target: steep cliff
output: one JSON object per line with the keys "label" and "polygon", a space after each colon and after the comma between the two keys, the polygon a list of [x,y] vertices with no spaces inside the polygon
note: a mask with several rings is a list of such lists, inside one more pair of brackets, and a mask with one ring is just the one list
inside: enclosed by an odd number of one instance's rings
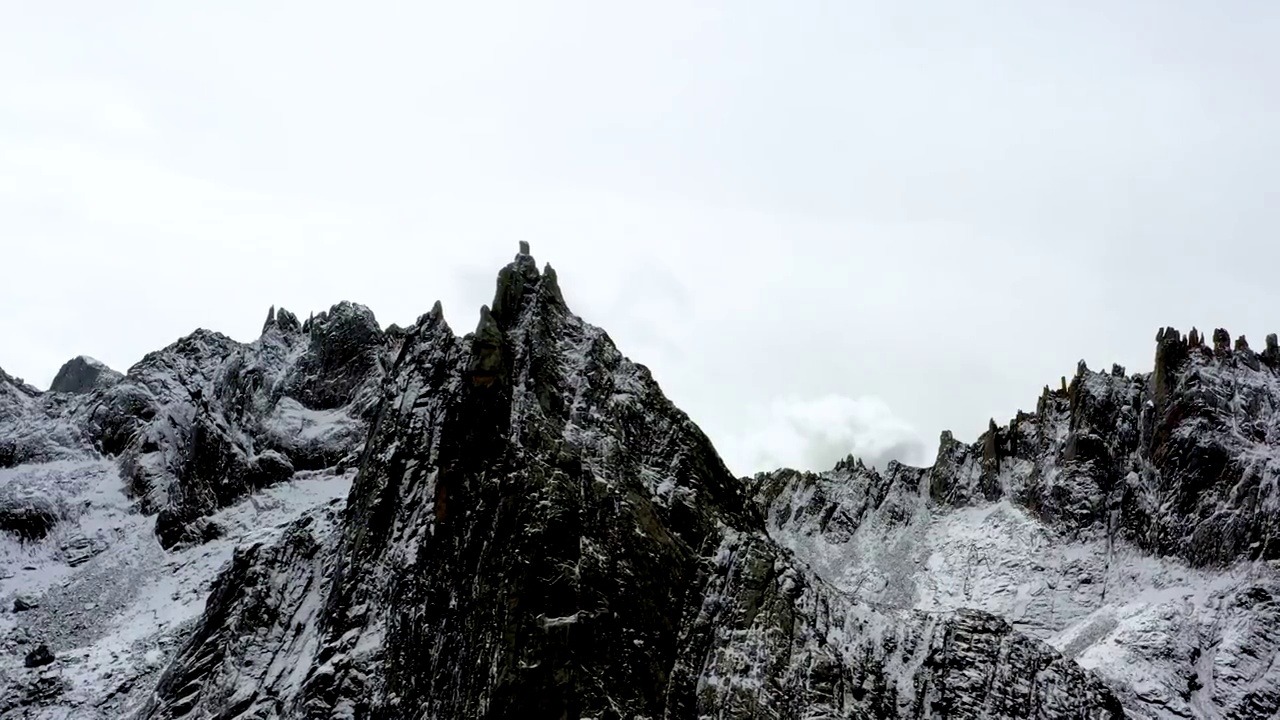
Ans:
{"label": "steep cliff", "polygon": [[232,709],[228,717],[349,718],[562,717],[1120,717],[1119,704],[1097,678],[994,616],[978,611],[942,614],[884,611],[860,604],[822,580],[765,534],[764,518],[697,427],[665,398],[647,370],[621,356],[605,333],[568,312],[551,268],[540,273],[525,249],[500,275],[492,310],[484,308],[476,332],[458,339],[446,325],[439,306],[407,330],[341,520],[303,518],[276,545],[243,548],[217,583],[204,617],[163,678],[141,718],[203,717]]}

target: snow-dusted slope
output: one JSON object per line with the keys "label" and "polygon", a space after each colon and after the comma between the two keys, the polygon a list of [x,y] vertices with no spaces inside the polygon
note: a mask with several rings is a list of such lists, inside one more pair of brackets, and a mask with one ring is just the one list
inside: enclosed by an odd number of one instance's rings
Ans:
{"label": "snow-dusted slope", "polygon": [[1020,413],[1008,427],[993,426],[974,446],[964,446],[944,432],[937,465],[926,470],[893,464],[882,474],[851,458],[826,473],[773,472],[755,477],[756,497],[769,515],[770,535],[791,549],[821,576],[856,597],[881,607],[947,611],[970,606],[998,614],[1029,635],[1041,638],[1106,679],[1135,717],[1273,718],[1280,710],[1280,521],[1276,488],[1280,435],[1280,356],[1273,336],[1265,353],[1253,354],[1241,339],[1231,348],[1220,330],[1214,348],[1205,347],[1196,331],[1186,338],[1168,328],[1160,332],[1155,373],[1128,377],[1121,368],[1098,374],[1081,365],[1069,386],[1042,394],[1035,413]]}
{"label": "snow-dusted slope", "polygon": [[[344,302],[302,324],[288,311],[271,311],[260,338],[245,345],[204,329],[149,355],[123,375],[85,357],[65,364],[51,390],[44,393],[0,371],[0,638],[7,651],[0,666],[0,717],[116,718],[151,692],[156,672],[180,644],[202,611],[213,579],[241,540],[270,538],[312,504],[344,498],[376,404],[386,357],[399,349],[398,334],[382,332],[366,307]],[[51,653],[49,664],[26,668],[27,655],[42,647]]]}
{"label": "snow-dusted slope", "polygon": [[84,399],[73,415],[101,451],[119,457],[132,495],[138,496],[146,513],[157,513],[156,531],[164,546],[207,539],[220,532],[207,515],[255,490],[290,477],[294,471],[332,467],[356,453],[375,405],[386,359],[398,350],[398,339],[382,332],[368,308],[344,302],[302,324],[288,311],[271,309],[261,337],[245,345],[217,333],[202,329],[164,349],[147,355],[118,382]]}
{"label": "snow-dusted slope", "polygon": [[[162,667],[173,657],[202,613],[213,581],[240,544],[271,541],[305,510],[340,504],[349,489],[351,475],[306,472],[224,509],[212,517],[225,530],[221,538],[168,553],[159,546],[152,523],[124,494],[125,485],[115,464],[104,460],[63,461],[0,470],[0,492],[19,488],[45,498],[63,511],[51,531],[40,540],[23,542],[0,534],[0,630],[4,651],[0,656],[0,717],[97,719],[122,718],[147,699]],[[26,656],[40,646],[46,646],[56,659],[43,667],[25,668]]]}

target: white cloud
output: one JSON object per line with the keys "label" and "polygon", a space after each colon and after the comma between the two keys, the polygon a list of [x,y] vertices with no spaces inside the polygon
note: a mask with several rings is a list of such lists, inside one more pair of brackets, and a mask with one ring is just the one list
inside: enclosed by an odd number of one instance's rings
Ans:
{"label": "white cloud", "polygon": [[51,129],[61,132],[73,132],[83,135],[95,135],[100,131],[119,136],[144,136],[156,130],[146,112],[127,92],[106,83],[46,75],[37,79],[26,77],[2,82],[4,91],[0,96],[0,112],[11,121],[18,120],[35,133],[48,135]]}
{"label": "white cloud", "polygon": [[722,455],[735,472],[744,474],[784,467],[813,471],[829,469],[840,459],[851,454],[874,466],[882,467],[892,460],[918,465],[930,462],[931,456],[915,428],[893,412],[887,404],[875,397],[850,398],[839,394],[811,398],[787,397],[775,399],[768,407],[755,412],[753,427],[745,433],[721,443]]}

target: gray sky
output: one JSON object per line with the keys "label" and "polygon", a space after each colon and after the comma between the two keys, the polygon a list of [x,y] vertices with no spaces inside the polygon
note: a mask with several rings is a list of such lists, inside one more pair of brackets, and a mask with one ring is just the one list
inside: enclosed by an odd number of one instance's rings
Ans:
{"label": "gray sky", "polygon": [[468,331],[521,238],[556,268],[573,309],[608,330],[624,352],[651,367],[669,395],[704,427],[739,473],[780,465],[826,468],[847,451],[930,461],[944,427],[966,440],[1034,403],[1041,387],[1074,370],[1076,360],[1149,369],[1158,325],[1225,327],[1261,346],[1264,333],[1280,329],[1280,132],[1280,4],[1272,2],[751,2],[290,3],[7,3],[0,7],[0,367],[45,387],[65,359],[88,353],[121,370],[200,325],[251,341],[273,302],[304,315],[346,298],[370,305],[383,323],[408,323],[440,298],[455,329]]}

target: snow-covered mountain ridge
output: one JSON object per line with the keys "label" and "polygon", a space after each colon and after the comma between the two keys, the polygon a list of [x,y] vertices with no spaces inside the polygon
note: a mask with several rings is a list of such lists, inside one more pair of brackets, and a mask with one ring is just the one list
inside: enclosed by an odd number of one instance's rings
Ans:
{"label": "snow-covered mountain ridge", "polygon": [[286,311],[271,312],[260,339],[244,345],[202,330],[146,358],[122,377],[88,360],[63,368],[61,390],[44,393],[0,376],[0,513],[11,570],[0,595],[29,607],[4,615],[0,718],[521,718],[1274,717],[1280,701],[1277,667],[1275,478],[1268,458],[1278,353],[1214,347],[1163,330],[1151,376],[1079,372],[1068,388],[1043,395],[1037,409],[965,446],[946,435],[935,467],[871,470],[852,459],[825,473],[782,471],[735,479],[697,426],[666,399],[646,368],[622,357],[606,334],[568,311],[550,266],[540,272],[523,246],[472,333],[457,336],[438,305],[408,328],[381,331],[366,308],[346,303],[303,324]]}
{"label": "snow-covered mountain ridge", "polygon": [[1280,349],[1273,334],[1261,354],[1218,329],[1210,346],[1196,330],[1185,336],[1170,327],[1159,331],[1154,372],[1129,376],[1122,368],[1093,373],[1081,362],[1073,379],[1056,390],[1045,388],[1033,413],[1019,413],[1007,426],[992,426],[976,443],[966,446],[944,432],[935,466],[924,469],[891,464],[883,474],[851,458],[827,473],[803,473],[785,470],[755,476],[756,499],[767,508],[771,536],[792,549],[823,577],[866,603],[933,610],[978,607],[1007,618],[1017,629],[1045,640],[1107,679],[1136,717],[1272,718],[1280,709]]}

